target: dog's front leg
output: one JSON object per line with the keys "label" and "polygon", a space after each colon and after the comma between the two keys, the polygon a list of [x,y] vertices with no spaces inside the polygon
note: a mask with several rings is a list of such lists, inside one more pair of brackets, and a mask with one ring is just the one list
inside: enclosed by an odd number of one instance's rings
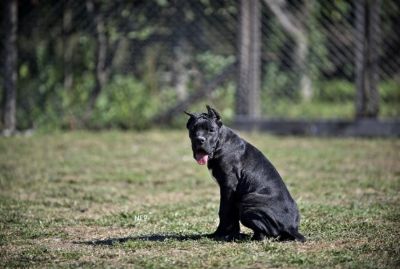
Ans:
{"label": "dog's front leg", "polygon": [[214,234],[215,237],[222,238],[226,240],[231,240],[239,236],[240,230],[239,217],[239,213],[236,205],[235,198],[235,193],[232,188],[221,186],[220,189],[220,199],[219,218],[220,222],[218,227]]}

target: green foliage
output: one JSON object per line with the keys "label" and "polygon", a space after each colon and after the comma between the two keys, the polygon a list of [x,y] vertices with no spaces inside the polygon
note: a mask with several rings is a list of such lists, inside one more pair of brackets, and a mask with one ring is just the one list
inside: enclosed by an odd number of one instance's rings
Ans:
{"label": "green foliage", "polygon": [[400,104],[400,84],[399,80],[393,79],[394,80],[389,80],[381,82],[379,86],[380,99],[386,103],[395,103]]}
{"label": "green foliage", "polygon": [[[262,106],[263,114],[268,117],[293,118],[308,118],[312,119],[323,118],[339,118],[352,119],[355,113],[354,109],[355,95],[355,84],[346,80],[334,80],[314,82],[314,94],[313,99],[309,102],[303,102],[298,98],[288,98],[288,94],[282,94],[287,83],[290,79],[271,65],[266,76],[265,85],[262,94]],[[400,114],[400,87],[395,80],[380,82],[379,89],[380,97],[382,101],[380,104],[380,116],[384,118],[398,117]]]}
{"label": "green foliage", "polygon": [[354,83],[346,80],[330,80],[328,81],[321,81],[320,83],[316,83],[315,88],[315,99],[324,102],[340,103],[341,102],[354,102],[355,98],[355,93],[356,91]]}
{"label": "green foliage", "polygon": [[327,38],[324,27],[325,27],[318,18],[321,13],[323,6],[319,1],[314,1],[311,6],[308,6],[310,14],[307,18],[308,53],[306,61],[307,74],[310,76],[313,81],[318,81],[323,79],[321,74],[323,70],[329,70],[333,68],[333,65],[329,58],[329,54],[327,44]]}
{"label": "green foliage", "polygon": [[380,92],[379,90],[380,97],[382,101],[381,104],[381,109],[380,113],[382,116],[391,117],[399,117],[400,115],[400,83],[396,80],[388,80],[390,81],[385,81],[381,83],[379,87]]}
{"label": "green foliage", "polygon": [[150,93],[142,83],[131,77],[123,76],[115,76],[103,91],[97,100],[96,107],[91,125],[102,127],[116,127],[141,129],[147,127],[152,116],[157,112],[158,104],[157,99],[153,96]]}
{"label": "green foliage", "polygon": [[264,107],[264,115],[267,117],[299,119],[324,119],[335,118],[352,119],[354,115],[354,102],[347,102],[337,103],[318,101],[314,100],[310,102],[299,102],[288,100],[282,99],[284,100],[268,100],[263,103]]}
{"label": "green foliage", "polygon": [[266,69],[263,83],[262,96],[262,106],[268,105],[268,100],[297,100],[299,97],[299,91],[295,91],[291,90],[295,87],[295,83],[290,73],[282,72],[276,64],[271,63],[266,66]]}
{"label": "green foliage", "polygon": [[235,57],[232,55],[227,56],[219,54],[216,54],[209,51],[205,52],[197,55],[196,59],[198,63],[202,68],[202,70],[206,75],[207,78],[211,78],[221,72],[223,68],[231,64],[235,61]]}
{"label": "green foliage", "polygon": [[[355,99],[356,88],[353,82],[345,80],[333,80],[321,81],[316,84],[316,89],[315,98],[320,101],[331,102],[354,101]],[[381,100],[385,103],[400,103],[400,83],[395,80],[387,80],[381,82],[378,87]]]}
{"label": "green foliage", "polygon": [[[102,13],[107,46],[106,63],[110,76],[108,85],[102,90],[89,123],[84,121],[90,93],[95,85],[96,55],[96,28],[94,15],[87,11],[86,1],[73,1],[69,4],[56,4],[48,1],[37,5],[33,4],[19,5],[21,26],[37,23],[38,27],[20,27],[18,40],[19,58],[19,72],[17,100],[17,120],[19,129],[33,128],[50,129],[74,129],[87,127],[100,128],[134,128],[141,129],[149,127],[151,117],[176,104],[178,100],[174,85],[174,66],[177,60],[176,48],[180,47],[186,59],[183,67],[188,73],[187,89],[189,94],[197,90],[226,66],[235,61],[235,33],[237,27],[235,18],[239,16],[237,1],[177,1],[163,0],[118,2],[101,0],[98,12]],[[285,117],[353,117],[355,91],[353,83],[348,80],[354,74],[354,61],[343,56],[334,59],[341,50],[353,50],[347,31],[351,25],[354,8],[347,0],[325,2],[315,1],[288,2],[287,11],[292,13],[293,18],[298,18],[301,29],[308,38],[307,73],[313,82],[314,95],[312,102],[302,103],[299,86],[300,70],[295,64],[295,43],[292,37],[282,26],[266,4],[262,9],[262,54],[264,67],[261,100],[263,115]],[[226,122],[234,117],[235,92],[235,77],[190,108],[194,110],[203,110],[205,102],[213,104],[220,110]],[[398,117],[400,113],[400,88],[398,80],[391,78],[380,83],[381,117]],[[382,39],[391,45],[397,37],[392,34],[396,26],[397,6],[390,1],[383,1],[382,11],[386,19],[382,21]],[[397,58],[382,51],[382,61],[394,66]],[[64,83],[66,70],[74,78],[71,86],[66,89]],[[183,115],[172,125],[181,127],[185,119]],[[73,18],[69,28],[65,20],[69,12]],[[336,34],[342,31],[347,38],[338,38]],[[338,52],[331,50],[329,46],[340,48]]]}

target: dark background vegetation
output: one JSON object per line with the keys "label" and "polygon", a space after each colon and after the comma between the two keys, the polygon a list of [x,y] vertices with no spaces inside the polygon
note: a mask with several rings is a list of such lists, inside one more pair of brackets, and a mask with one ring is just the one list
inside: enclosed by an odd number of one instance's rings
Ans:
{"label": "dark background vegetation", "polygon": [[[227,66],[237,61],[240,8],[239,1],[211,1],[207,0],[191,1],[172,0],[130,1],[55,1],[19,0],[18,5],[17,39],[18,61],[16,65],[17,81],[16,129],[43,128],[47,129],[106,128],[116,127],[142,129],[154,125],[158,116],[200,90]],[[334,118],[353,119],[356,114],[356,60],[357,44],[365,41],[357,39],[357,1],[311,1],[289,0],[279,9],[284,12],[281,19],[273,10],[273,1],[260,1],[261,23],[261,77],[259,114],[265,117],[296,118]],[[378,89],[379,109],[372,117],[391,118],[399,116],[400,98],[399,72],[400,68],[399,43],[400,5],[398,1],[380,0],[379,5],[380,22],[377,34]],[[227,119],[234,119],[237,109],[236,103],[245,102],[236,93],[237,76],[230,74],[210,92],[201,94],[199,98],[186,106],[195,111],[206,102],[214,104]],[[299,33],[306,38],[306,50],[303,61],[298,60],[296,29],[292,32],[280,22],[288,17]],[[301,83],[302,75],[309,79],[311,94],[303,95]],[[2,1],[0,7],[5,22],[7,17],[6,6],[9,1]],[[172,126],[176,123],[176,114],[164,124]],[[1,29],[2,41],[8,33],[6,24]],[[7,55],[3,52],[3,64]]]}

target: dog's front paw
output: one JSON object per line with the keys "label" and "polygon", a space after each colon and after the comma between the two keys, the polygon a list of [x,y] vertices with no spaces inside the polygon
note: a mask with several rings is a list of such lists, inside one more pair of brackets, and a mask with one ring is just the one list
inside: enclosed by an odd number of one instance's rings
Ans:
{"label": "dog's front paw", "polygon": [[239,237],[240,236],[232,234],[226,235],[224,235],[214,234],[213,237],[215,240],[220,241],[226,241],[228,242],[233,241]]}
{"label": "dog's front paw", "polygon": [[216,231],[212,234],[212,238],[219,241],[231,241],[238,240],[242,239],[242,235],[239,233],[224,233]]}

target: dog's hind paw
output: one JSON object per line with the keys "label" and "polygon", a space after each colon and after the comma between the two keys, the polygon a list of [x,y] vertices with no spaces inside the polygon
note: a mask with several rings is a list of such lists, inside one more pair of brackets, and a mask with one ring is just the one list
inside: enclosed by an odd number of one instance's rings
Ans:
{"label": "dog's hind paw", "polygon": [[262,241],[266,239],[266,236],[262,233],[254,233],[254,234],[251,239],[253,241]]}
{"label": "dog's hind paw", "polygon": [[225,241],[230,242],[238,240],[244,240],[249,238],[246,234],[240,233],[225,234],[223,235],[216,233],[212,234],[212,236],[213,240],[221,241]]}

